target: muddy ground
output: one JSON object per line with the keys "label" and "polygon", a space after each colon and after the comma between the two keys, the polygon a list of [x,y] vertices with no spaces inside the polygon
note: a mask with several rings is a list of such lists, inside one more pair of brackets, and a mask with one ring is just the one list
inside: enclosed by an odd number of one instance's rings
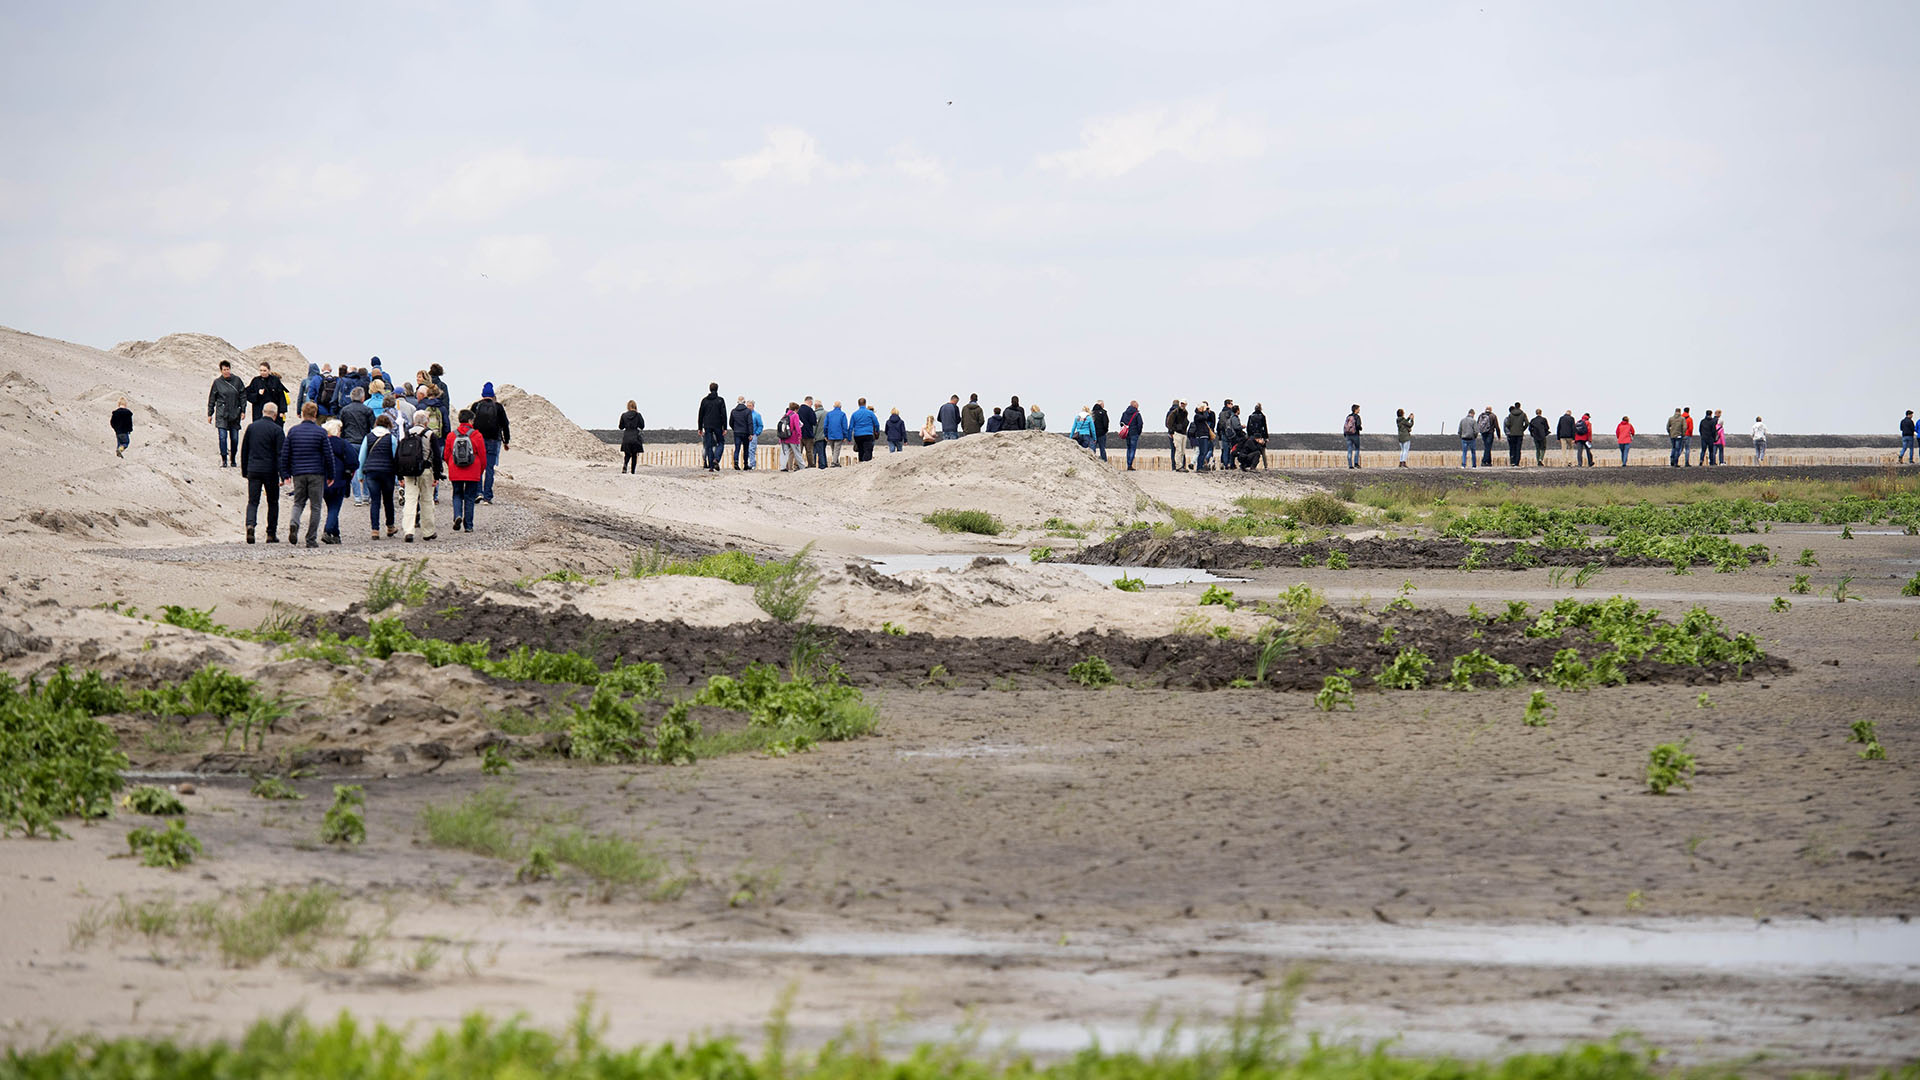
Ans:
{"label": "muddy ground", "polygon": [[[1548,548],[1537,542],[1480,540],[1472,542],[1446,538],[1336,538],[1290,543],[1241,541],[1204,533],[1181,533],[1158,538],[1149,530],[1133,530],[1097,544],[1055,554],[1049,561],[1134,567],[1190,567],[1240,570],[1273,567],[1326,565],[1331,553],[1345,554],[1351,569],[1461,569],[1475,548],[1480,551],[1478,569],[1518,571],[1544,566],[1578,568],[1592,564],[1616,568],[1672,566],[1671,561],[1638,556],[1624,557],[1607,546],[1579,548]],[[1512,556],[1523,547],[1531,558],[1516,564]],[[1766,561],[1767,556],[1750,552],[1747,564]],[[1700,558],[1693,565],[1713,566],[1712,560]]]}

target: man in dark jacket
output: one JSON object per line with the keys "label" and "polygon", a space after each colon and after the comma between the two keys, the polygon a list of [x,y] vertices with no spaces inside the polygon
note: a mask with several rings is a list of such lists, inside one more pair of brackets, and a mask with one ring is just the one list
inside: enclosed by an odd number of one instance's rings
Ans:
{"label": "man in dark jacket", "polygon": [[1183,402],[1178,399],[1174,399],[1165,417],[1165,424],[1169,438],[1171,453],[1171,471],[1188,471],[1188,456],[1186,452],[1186,443],[1189,421],[1188,412]]}
{"label": "man in dark jacket", "polygon": [[[339,417],[342,427],[340,438],[357,449],[365,440],[373,425],[374,413],[365,402],[365,389],[355,384],[348,392],[348,404],[341,409]],[[365,505],[366,500],[361,473],[357,469],[351,478],[350,490],[356,506]]]}
{"label": "man in dark jacket", "polygon": [[1347,445],[1348,468],[1353,469],[1360,468],[1360,436],[1363,430],[1359,406],[1351,403],[1349,413],[1343,421],[1343,432]]}
{"label": "man in dark jacket", "polygon": [[243,474],[248,482],[248,501],[245,519],[247,544],[255,543],[258,505],[264,495],[267,507],[266,543],[277,543],[281,456],[285,435],[277,417],[278,407],[269,401],[262,406],[262,417],[252,422],[242,435],[238,454]]}
{"label": "man in dark jacket", "polygon": [[1713,410],[1704,410],[1698,425],[1702,465],[1712,465],[1716,463],[1715,459],[1717,423]]}
{"label": "man in dark jacket", "polygon": [[287,404],[287,392],[279,376],[272,371],[270,365],[263,361],[258,366],[258,375],[247,385],[245,397],[251,407],[253,420],[261,420],[265,404],[273,404],[277,412]]}
{"label": "man in dark jacket", "polygon": [[[1577,422],[1570,409],[1567,409],[1557,423],[1555,433],[1560,445],[1564,459],[1569,455],[1574,454],[1574,443],[1577,432]],[[1578,456],[1574,455],[1575,460],[1564,463],[1578,465]]]}
{"label": "man in dark jacket", "polygon": [[746,403],[744,397],[739,397],[729,415],[728,427],[732,435],[733,452],[732,461],[732,468],[737,471],[742,470],[749,443],[754,439],[752,410]]}
{"label": "man in dark jacket", "polygon": [[209,392],[207,410],[208,423],[216,428],[222,467],[236,466],[241,422],[246,410],[246,384],[233,374],[229,362],[223,359],[219,365],[219,375],[213,382]]}
{"label": "man in dark jacket", "polygon": [[728,426],[728,411],[723,398],[719,395],[717,382],[712,382],[708,393],[699,404],[697,426],[702,436],[703,464],[706,471],[718,471],[726,430]]}
{"label": "man in dark jacket", "polygon": [[481,434],[486,444],[486,469],[480,492],[480,501],[492,504],[495,469],[501,456],[510,446],[510,423],[505,409],[495,399],[493,383],[484,382],[481,399],[469,406],[475,417],[473,425]]}
{"label": "man in dark jacket", "polygon": [[[288,544],[298,543],[303,508],[310,511],[305,546],[316,549],[326,499],[324,487],[335,479],[335,457],[329,444],[327,432],[318,423],[319,404],[309,400],[302,406],[301,420],[286,430],[279,457],[279,476],[291,482],[293,501],[288,533]],[[269,543],[273,537],[273,526],[269,524]]]}
{"label": "man in dark jacket", "polygon": [[985,412],[978,402],[978,394],[974,393],[969,395],[969,402],[961,409],[961,435],[968,435],[980,433],[984,429],[986,420]]}
{"label": "man in dark jacket", "polygon": [[1142,417],[1137,400],[1132,400],[1122,413],[1120,419],[1126,447],[1126,470],[1134,471],[1135,456],[1142,433]]}
{"label": "man in dark jacket", "polygon": [[1543,410],[1537,408],[1533,417],[1529,422],[1527,430],[1533,442],[1536,459],[1536,465],[1543,466],[1547,442],[1552,433],[1551,426],[1544,416]]}
{"label": "man in dark jacket", "polygon": [[1091,411],[1095,440],[1100,460],[1107,461],[1107,440],[1110,429],[1109,415],[1102,399],[1096,401]]}
{"label": "man in dark jacket", "polygon": [[814,447],[820,432],[820,415],[812,396],[806,396],[795,411],[801,423],[801,454],[810,468],[825,467],[816,454]]}
{"label": "man in dark jacket", "polygon": [[1492,462],[1492,447],[1499,430],[1499,421],[1492,410],[1491,405],[1486,405],[1476,419],[1476,429],[1482,442],[1479,467],[1490,467]]}
{"label": "man in dark jacket", "polygon": [[1018,396],[1012,396],[1009,404],[1001,413],[1001,431],[1023,431],[1027,428],[1025,409],[1020,405]]}
{"label": "man in dark jacket", "polygon": [[1269,437],[1268,421],[1264,413],[1262,404],[1257,402],[1245,422],[1245,437],[1259,447],[1259,462],[1262,469],[1267,468],[1266,449]]}
{"label": "man in dark jacket", "polygon": [[950,440],[958,437],[961,423],[961,409],[958,395],[952,395],[948,402],[939,407],[936,418],[939,426],[939,440]]}
{"label": "man in dark jacket", "polygon": [[1913,410],[1908,410],[1899,425],[1902,442],[1902,450],[1896,462],[1920,462],[1920,446],[1916,446],[1917,430]]}
{"label": "man in dark jacket", "polygon": [[1529,421],[1520,403],[1516,402],[1511,407],[1505,419],[1505,432],[1509,449],[1510,467],[1520,467],[1522,448]]}

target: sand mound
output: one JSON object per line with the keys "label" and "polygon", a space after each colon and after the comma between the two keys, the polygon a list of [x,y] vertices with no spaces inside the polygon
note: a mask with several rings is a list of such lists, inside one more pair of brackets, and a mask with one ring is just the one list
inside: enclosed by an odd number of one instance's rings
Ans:
{"label": "sand mound", "polygon": [[1161,519],[1149,496],[1122,472],[1100,462],[1059,433],[1027,431],[981,435],[943,442],[910,454],[890,455],[882,450],[871,463],[825,472],[811,471],[793,476],[870,505],[918,513],[944,508],[986,510],[1011,525],[1037,524],[1055,516],[1079,524]]}
{"label": "sand mound", "polygon": [[[216,375],[219,362],[224,359],[233,364],[236,373],[248,379],[258,362],[225,340],[212,335],[193,333],[174,333],[153,341],[129,341],[116,344],[108,352],[148,364],[178,371],[205,374],[210,381]],[[304,362],[298,371],[305,374]]]}
{"label": "sand mound", "polygon": [[530,393],[510,384],[502,384],[497,388],[496,399],[507,411],[513,438],[514,449],[545,456],[586,460],[606,459],[614,455],[613,448],[568,419],[561,411],[542,396]]}
{"label": "sand mound", "polygon": [[269,363],[275,372],[296,377],[305,377],[310,362],[297,347],[283,342],[270,342],[245,349],[244,354],[250,361],[249,372],[263,360]]}

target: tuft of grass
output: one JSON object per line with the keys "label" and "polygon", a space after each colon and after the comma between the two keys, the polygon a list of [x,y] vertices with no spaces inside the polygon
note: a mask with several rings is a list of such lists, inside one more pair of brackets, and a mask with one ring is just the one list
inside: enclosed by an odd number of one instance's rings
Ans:
{"label": "tuft of grass", "polygon": [[[74,947],[82,947],[103,936],[115,939],[137,934],[153,945],[166,941],[191,952],[217,951],[223,963],[234,968],[248,968],[276,955],[288,960],[313,955],[322,936],[339,930],[345,923],[345,908],[339,893],[327,886],[239,893],[220,901],[202,901],[184,905],[170,896],[133,902],[122,895],[115,904],[98,906],[81,913],[69,930]],[[170,1068],[146,1072],[141,1075],[180,1075]],[[60,1075],[89,1075],[69,1066]],[[226,1075],[247,1075],[243,1072],[227,1071]]]}
{"label": "tuft of grass", "polygon": [[1004,526],[1000,519],[984,510],[939,509],[924,516],[923,521],[946,533],[956,532],[996,536],[1004,532]]}
{"label": "tuft of grass", "polygon": [[1112,684],[1115,680],[1111,666],[1105,658],[1097,656],[1091,656],[1071,666],[1068,671],[1069,677],[1082,686],[1097,689]]}
{"label": "tuft of grass", "polygon": [[1836,602],[1843,603],[1850,599],[1859,599],[1859,595],[1850,591],[1850,584],[1855,575],[1843,575],[1831,591]]}
{"label": "tuft of grass", "polygon": [[1124,573],[1121,577],[1113,580],[1113,587],[1119,591],[1133,593],[1143,592],[1145,586],[1144,579],[1131,577]]}
{"label": "tuft of grass", "polygon": [[780,623],[791,623],[800,615],[818,586],[819,576],[809,565],[813,545],[810,541],[788,560],[770,565],[770,570],[754,586],[755,604]]}
{"label": "tuft of grass", "polygon": [[1557,708],[1548,698],[1544,690],[1533,690],[1523,717],[1523,723],[1530,727],[1547,727],[1552,719],[1557,715]]}
{"label": "tuft of grass", "polygon": [[422,824],[432,845],[520,864],[514,878],[523,882],[555,878],[560,865],[571,866],[609,888],[655,884],[665,877],[668,863],[660,854],[626,837],[591,832],[579,827],[560,829],[550,821],[531,820],[522,803],[505,788],[488,787],[453,805],[429,805],[422,813]]}
{"label": "tuft of grass", "polygon": [[140,857],[142,865],[157,868],[178,869],[191,863],[204,850],[201,841],[186,829],[184,821],[176,819],[169,822],[163,830],[137,826],[128,833],[127,840],[130,851]]}
{"label": "tuft of grass", "polygon": [[755,585],[777,569],[778,563],[761,563],[748,553],[737,549],[728,549],[693,560],[678,559],[668,555],[664,548],[657,546],[637,549],[631,561],[631,576],[638,578],[654,576],[691,576],[716,578],[736,584]]}
{"label": "tuft of grass", "polygon": [[1696,758],[1685,749],[1690,741],[1690,736],[1675,743],[1658,744],[1650,751],[1645,773],[1648,788],[1653,794],[1663,795],[1676,785],[1690,790],[1692,778],[1696,771]]}
{"label": "tuft of grass", "polygon": [[324,843],[355,845],[364,843],[366,836],[364,817],[365,795],[362,785],[334,785],[334,801],[323,817],[321,838]]}
{"label": "tuft of grass", "polygon": [[284,780],[275,776],[262,776],[252,785],[250,792],[254,797],[272,800],[303,800],[305,796],[296,791]]}
{"label": "tuft of grass", "polygon": [[486,787],[456,805],[429,804],[421,813],[421,822],[431,843],[438,847],[454,849],[495,858],[510,859],[519,857],[522,846],[516,838],[512,822],[521,812],[520,802],[504,787]]}
{"label": "tuft of grass", "polygon": [[369,581],[366,604],[369,615],[378,614],[396,605],[416,607],[425,602],[432,585],[424,575],[428,560],[424,557],[414,562],[401,566],[391,566],[377,571]]}

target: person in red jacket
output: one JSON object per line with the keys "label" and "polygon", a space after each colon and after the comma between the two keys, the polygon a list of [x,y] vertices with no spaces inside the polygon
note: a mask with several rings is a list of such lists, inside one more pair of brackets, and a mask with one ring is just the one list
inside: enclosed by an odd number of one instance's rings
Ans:
{"label": "person in red jacket", "polygon": [[1635,430],[1628,416],[1623,415],[1621,422],[1616,427],[1616,440],[1620,453],[1622,467],[1627,466],[1629,453]]}
{"label": "person in red jacket", "polygon": [[1584,413],[1576,423],[1575,434],[1575,465],[1582,464],[1582,455],[1584,455],[1584,465],[1591,467],[1594,463],[1591,447],[1592,425],[1590,414]]}
{"label": "person in red jacket", "polygon": [[487,467],[487,444],[485,438],[473,427],[474,413],[470,408],[459,412],[457,428],[447,436],[443,459],[448,477],[452,482],[453,531],[472,531],[475,508]]}

